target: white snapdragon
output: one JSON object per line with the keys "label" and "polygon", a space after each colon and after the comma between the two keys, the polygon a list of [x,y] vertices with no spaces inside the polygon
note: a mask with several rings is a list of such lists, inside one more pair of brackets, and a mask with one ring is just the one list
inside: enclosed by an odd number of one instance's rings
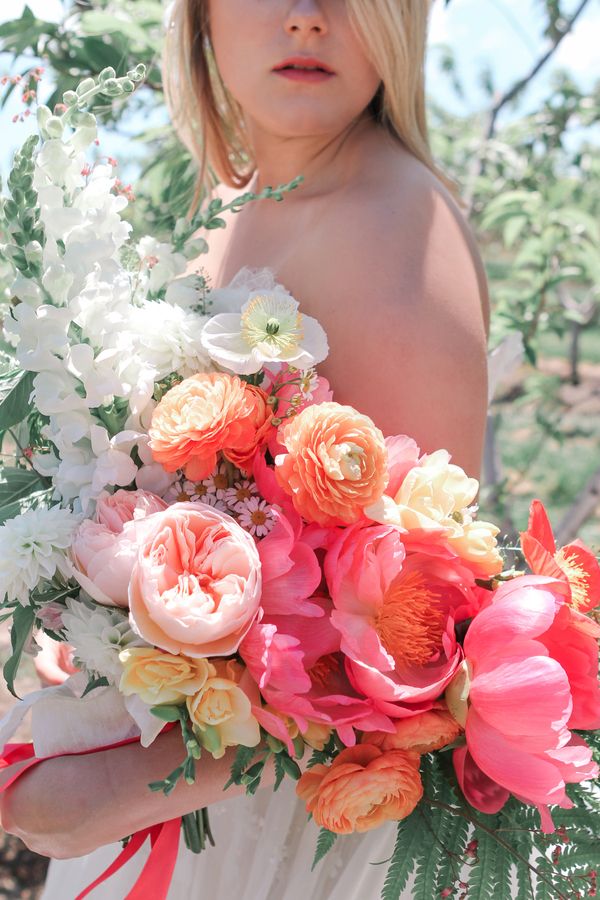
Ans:
{"label": "white snapdragon", "polygon": [[92,347],[88,344],[75,344],[69,348],[65,358],[66,369],[80,381],[85,391],[86,404],[90,409],[110,404],[116,395],[121,396],[124,392],[123,384],[114,372],[116,350],[104,350],[95,356]]}
{"label": "white snapdragon", "polygon": [[57,571],[67,576],[71,569],[65,557],[65,550],[70,546],[74,530],[79,520],[68,510],[53,507],[27,510],[18,517],[8,520],[0,528],[0,600],[16,601],[24,605],[28,605],[30,592],[44,579],[51,579]]}
{"label": "white snapdragon", "polygon": [[67,599],[67,609],[62,614],[62,624],[65,630],[66,640],[74,647],[74,657],[79,660],[88,671],[106,677],[109,683],[118,684],[123,668],[119,658],[119,653],[130,646],[147,646],[145,642],[131,630],[127,615],[117,609],[98,606],[91,608],[82,601]]}
{"label": "white snapdragon", "polygon": [[156,293],[168,283],[185,272],[187,264],[186,258],[183,254],[175,252],[170,244],[160,242],[150,236],[145,236],[138,242],[136,250],[142,264],[148,271],[148,286],[151,293]]}
{"label": "white snapdragon", "polygon": [[61,371],[63,367],[62,358],[69,348],[68,331],[71,319],[68,311],[44,304],[35,309],[24,303],[19,303],[14,311],[14,318],[6,321],[5,326],[6,332],[14,336],[16,345],[16,358],[23,369],[36,372],[51,371]]}
{"label": "white snapdragon", "polygon": [[50,416],[60,413],[80,411],[87,408],[87,404],[77,391],[79,383],[77,379],[62,368],[57,371],[45,371],[38,374],[34,380],[35,404],[37,408],[43,415]]}

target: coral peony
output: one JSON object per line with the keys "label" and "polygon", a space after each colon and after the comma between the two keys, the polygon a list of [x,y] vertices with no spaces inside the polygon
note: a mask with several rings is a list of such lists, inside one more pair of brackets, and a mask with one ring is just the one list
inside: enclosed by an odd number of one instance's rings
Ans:
{"label": "coral peony", "polygon": [[[462,683],[456,691],[453,683],[448,692],[449,706],[465,726],[466,748],[455,751],[455,768],[467,800],[484,812],[498,811],[510,793],[540,809],[543,828],[552,831],[547,805],[555,803],[567,808],[572,805],[564,789],[567,782],[579,782],[598,775],[589,746],[569,731],[574,728],[594,729],[600,727],[600,690],[597,680],[599,626],[566,605],[563,584],[555,579],[536,576],[520,576],[498,588],[491,603],[475,616],[464,641],[465,661],[457,677]],[[456,694],[462,694],[463,704],[458,704]]]}
{"label": "coral peony", "polygon": [[154,494],[141,490],[132,491],[118,490],[112,495],[104,494],[98,499],[94,519],[85,519],[75,532],[70,550],[73,574],[83,589],[95,600],[102,605],[128,607],[128,588],[132,570],[135,563],[142,524],[148,517],[166,508],[166,503]]}
{"label": "coral peony", "polygon": [[402,535],[396,528],[378,525],[367,526],[357,525],[344,531],[325,555],[325,573],[335,608],[331,620],[341,636],[341,648],[348,658],[348,671],[356,688],[374,701],[382,712],[395,717],[411,715],[418,709],[428,709],[448,684],[461,660],[461,650],[455,638],[454,622],[471,614],[475,599],[472,573],[456,558],[448,560],[422,553],[406,553]]}
{"label": "coral peony", "polygon": [[150,445],[154,459],[171,472],[183,468],[189,480],[197,481],[209,476],[217,465],[217,452],[222,451],[234,460],[238,459],[247,467],[261,442],[266,442],[271,414],[264,392],[243,382],[239,378],[223,373],[203,373],[187,378],[168,392],[154,410],[149,431]]}
{"label": "coral peony", "polygon": [[412,716],[396,720],[394,724],[395,733],[391,734],[385,732],[371,733],[364,736],[364,741],[379,747],[383,750],[408,750],[421,754],[430,753],[448,746],[455,741],[462,731],[461,727],[445,706],[438,707]]}
{"label": "coral peony", "polygon": [[367,416],[361,415],[351,407],[331,402],[324,402],[307,408],[280,429],[279,436],[287,452],[275,458],[278,484],[291,496],[296,510],[309,521],[325,525],[351,524],[361,518],[364,508],[380,498],[388,482],[386,448],[382,433]]}
{"label": "coral peony", "polygon": [[387,820],[401,820],[410,815],[422,797],[423,791],[419,770],[419,755],[414,753],[398,750],[384,752],[370,744],[362,744],[342,751],[329,766],[317,764],[302,774],[297,786],[297,794],[306,804],[307,812],[311,813],[317,824],[337,834],[368,831],[378,827]]}
{"label": "coral peony", "polygon": [[534,574],[556,578],[568,586],[570,606],[581,612],[586,612],[600,605],[600,566],[591,550],[579,539],[557,550],[551,526],[543,504],[538,499],[531,503],[528,529],[520,535],[523,553],[528,564]]}
{"label": "coral peony", "polygon": [[479,487],[477,480],[469,477],[459,466],[450,463],[450,455],[445,449],[417,458],[418,448],[410,438],[398,436],[387,441],[390,472],[390,483],[385,494],[365,510],[366,515],[375,522],[394,525],[406,532],[405,542],[410,545],[423,540],[430,544],[436,540],[444,542],[452,552],[468,562],[478,575],[488,577],[502,571],[502,559],[495,539],[500,530],[491,523],[474,520],[470,505],[474,503]]}
{"label": "coral peony", "polygon": [[151,644],[175,654],[182,653],[190,657],[227,656],[236,651],[258,613],[261,589],[261,565],[254,539],[227,514],[203,503],[177,503],[150,518],[138,550],[137,562],[133,570],[129,589],[130,617],[134,630]]}

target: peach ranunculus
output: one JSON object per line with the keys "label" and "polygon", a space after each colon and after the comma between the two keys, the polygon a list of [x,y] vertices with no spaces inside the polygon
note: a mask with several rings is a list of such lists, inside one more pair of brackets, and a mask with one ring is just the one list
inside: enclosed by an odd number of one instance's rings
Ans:
{"label": "peach ranunculus", "polygon": [[410,815],[422,797],[423,791],[419,770],[419,755],[408,751],[394,750],[385,752],[372,745],[362,744],[341,751],[329,766],[318,763],[302,775],[297,786],[297,794],[306,804],[307,812],[311,813],[317,824],[337,834],[364,832],[377,828],[387,820],[401,820]]}
{"label": "peach ranunculus", "polygon": [[[405,543],[410,544],[412,540],[434,535],[444,540],[453,552],[471,566],[479,576],[489,577],[501,571],[504,563],[497,547],[496,537],[500,529],[491,523],[474,519],[473,506],[480,485],[476,479],[468,477],[462,468],[451,463],[448,451],[442,449],[415,459],[416,445],[402,435],[390,440],[401,443],[402,452],[393,450],[387,439],[390,462],[390,485],[394,495],[385,494],[365,510],[367,516],[375,522],[396,526],[406,531]],[[399,479],[394,468],[400,469],[402,473]]]}
{"label": "peach ranunculus", "polygon": [[203,687],[211,673],[212,668],[206,659],[195,659],[164,652],[153,648],[127,648],[118,655],[123,667],[123,673],[120,680],[119,691],[126,696],[137,695],[148,705],[173,704],[183,703],[188,696],[196,694]]}
{"label": "peach ranunculus", "polygon": [[379,500],[388,482],[386,449],[383,435],[370,418],[359,413],[354,408],[331,402],[325,402],[308,407],[280,429],[279,436],[287,452],[276,457],[276,474],[279,484],[291,497],[295,508],[307,521],[327,526],[354,523],[361,518],[364,508]]}
{"label": "peach ranunculus", "polygon": [[216,466],[218,452],[223,451],[226,457],[240,461],[244,469],[248,466],[260,443],[267,443],[272,412],[266,401],[266,395],[258,388],[248,385],[237,377],[224,373],[213,372],[197,374],[186,379],[169,391],[154,410],[149,431],[150,445],[154,459],[170,472],[183,468],[187,477],[195,482],[209,476]]}
{"label": "peach ranunculus", "polygon": [[89,596],[101,605],[128,607],[128,585],[137,554],[137,547],[142,523],[152,514],[166,509],[167,504],[154,494],[141,490],[132,491],[117,490],[113,495],[104,494],[98,499],[94,519],[84,519],[74,534],[70,552],[73,569],[72,574]]}
{"label": "peach ranunculus", "polygon": [[235,653],[258,613],[261,591],[261,564],[254,539],[226,513],[202,503],[176,503],[150,519],[139,548],[129,587],[130,619],[134,630],[148,642],[168,652],[192,657],[225,656]]}
{"label": "peach ranunculus", "polygon": [[239,745],[249,747],[257,746],[260,741],[260,726],[252,711],[253,701],[259,702],[258,690],[245,668],[234,660],[213,660],[209,665],[209,676],[197,693],[186,700],[187,708],[195,730],[201,742],[215,758],[222,758],[227,747]]}
{"label": "peach ranunculus", "polygon": [[442,749],[455,741],[462,731],[461,727],[446,707],[432,709],[413,716],[394,721],[395,733],[391,734],[383,732],[365,734],[363,740],[367,743],[380,747],[383,751],[392,750],[409,750],[422,755]]}

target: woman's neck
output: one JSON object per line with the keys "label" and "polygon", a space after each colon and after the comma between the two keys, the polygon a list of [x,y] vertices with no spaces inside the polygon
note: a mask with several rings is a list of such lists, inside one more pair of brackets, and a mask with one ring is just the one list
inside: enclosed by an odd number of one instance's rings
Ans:
{"label": "woman's neck", "polygon": [[258,192],[268,185],[273,186],[288,183],[301,174],[305,181],[301,194],[305,198],[329,193],[344,184],[351,176],[357,147],[368,134],[377,130],[376,122],[366,117],[362,117],[338,134],[287,138],[251,129],[253,147],[257,166],[251,189]]}

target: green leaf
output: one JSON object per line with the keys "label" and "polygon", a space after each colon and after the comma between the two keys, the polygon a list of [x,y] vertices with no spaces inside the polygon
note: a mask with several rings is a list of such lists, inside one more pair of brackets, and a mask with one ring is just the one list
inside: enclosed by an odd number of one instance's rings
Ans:
{"label": "green leaf", "polygon": [[395,846],[387,873],[382,894],[380,900],[399,900],[423,850],[430,843],[430,836],[426,835],[423,818],[416,809],[409,817],[399,823]]}
{"label": "green leaf", "polygon": [[185,712],[185,708],[173,705],[159,705],[151,707],[150,712],[158,718],[166,722],[175,722],[179,721]]}
{"label": "green leaf", "polygon": [[81,696],[81,698],[85,696],[93,690],[99,687],[109,685],[108,679],[103,676],[96,676],[98,677],[91,678]]}
{"label": "green leaf", "polygon": [[11,640],[12,654],[3,667],[3,673],[8,690],[18,699],[14,689],[14,682],[20,663],[24,648],[31,634],[35,618],[35,609],[31,606],[24,606],[18,605],[14,611],[11,632]]}
{"label": "green leaf", "polygon": [[285,770],[283,766],[281,754],[277,752],[274,756],[274,760],[275,772],[276,776],[275,781],[273,788],[274,792],[278,790],[285,776]]}
{"label": "green leaf", "polygon": [[[26,498],[44,485],[38,473],[31,469],[26,469],[14,467],[3,467],[0,468],[0,517],[3,508],[16,503],[18,501]],[[6,516],[2,519],[4,520],[9,517]]]}
{"label": "green leaf", "polygon": [[13,379],[3,386],[3,395],[0,401],[0,431],[4,431],[18,424],[25,419],[32,409],[30,398],[33,388],[34,372],[21,372],[15,374]]}
{"label": "green leaf", "polygon": [[332,848],[336,841],[338,836],[336,833],[332,832],[325,828],[321,828],[317,842],[314,859],[311,868],[312,872],[318,864]]}
{"label": "green leaf", "polygon": [[256,748],[250,747],[245,747],[241,745],[237,749],[236,755],[232,765],[230,778],[223,788],[224,791],[233,784],[240,785],[242,776],[244,772],[254,758],[256,752]]}

